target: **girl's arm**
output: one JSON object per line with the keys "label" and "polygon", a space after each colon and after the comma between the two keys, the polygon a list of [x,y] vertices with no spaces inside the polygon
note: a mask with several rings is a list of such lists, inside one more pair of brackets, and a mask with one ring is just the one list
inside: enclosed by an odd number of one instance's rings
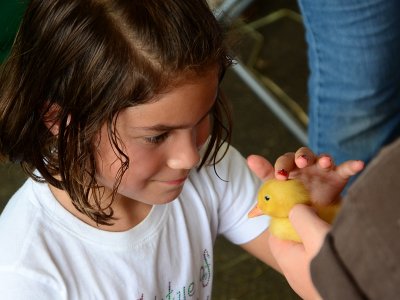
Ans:
{"label": "girl's arm", "polygon": [[278,263],[275,259],[272,253],[271,249],[269,245],[269,240],[271,236],[267,228],[261,235],[247,243],[240,245],[242,248],[252,255],[271,267],[277,271],[283,273]]}

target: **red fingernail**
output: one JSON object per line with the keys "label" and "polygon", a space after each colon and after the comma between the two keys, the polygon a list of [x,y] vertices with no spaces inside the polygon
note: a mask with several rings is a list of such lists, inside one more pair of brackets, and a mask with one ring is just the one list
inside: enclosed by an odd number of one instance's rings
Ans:
{"label": "red fingernail", "polygon": [[287,177],[288,177],[288,172],[284,169],[280,169],[277,173],[280,175]]}

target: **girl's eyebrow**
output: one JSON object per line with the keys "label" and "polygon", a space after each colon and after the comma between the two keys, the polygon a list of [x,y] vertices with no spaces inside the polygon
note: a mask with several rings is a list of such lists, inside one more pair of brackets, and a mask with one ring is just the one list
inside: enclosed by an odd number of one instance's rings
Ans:
{"label": "girl's eyebrow", "polygon": [[[193,126],[191,125],[185,125],[185,124],[173,126],[174,125],[156,124],[155,125],[146,127],[136,127],[136,129],[140,129],[148,131],[168,131],[172,130],[181,129],[187,128]],[[201,118],[195,125],[196,125],[202,122],[211,112],[212,111],[217,100],[215,99],[212,106],[211,107]]]}

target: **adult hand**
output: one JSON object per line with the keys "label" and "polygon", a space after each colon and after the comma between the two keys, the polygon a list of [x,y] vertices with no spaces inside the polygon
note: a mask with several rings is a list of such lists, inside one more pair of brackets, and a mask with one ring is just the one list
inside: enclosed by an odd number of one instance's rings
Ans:
{"label": "adult hand", "polygon": [[310,271],[310,262],[319,251],[323,243],[325,237],[330,228],[330,225],[318,217],[313,209],[307,205],[297,204],[290,212],[289,218],[295,229],[304,243],[298,243],[279,239],[271,235],[269,239],[269,246],[273,255],[281,270],[290,285],[297,294],[304,299],[321,299],[320,295],[312,283]]}

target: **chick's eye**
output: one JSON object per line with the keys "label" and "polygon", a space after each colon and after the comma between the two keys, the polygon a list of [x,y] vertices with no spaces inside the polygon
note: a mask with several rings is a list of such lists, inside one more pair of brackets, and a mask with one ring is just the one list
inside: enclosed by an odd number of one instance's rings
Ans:
{"label": "chick's eye", "polygon": [[167,138],[169,134],[168,133],[164,133],[162,134],[154,136],[146,137],[145,136],[144,140],[149,143],[153,144],[157,144],[161,143]]}
{"label": "chick's eye", "polygon": [[267,201],[271,200],[270,199],[270,196],[268,195],[267,195],[263,198]]}

